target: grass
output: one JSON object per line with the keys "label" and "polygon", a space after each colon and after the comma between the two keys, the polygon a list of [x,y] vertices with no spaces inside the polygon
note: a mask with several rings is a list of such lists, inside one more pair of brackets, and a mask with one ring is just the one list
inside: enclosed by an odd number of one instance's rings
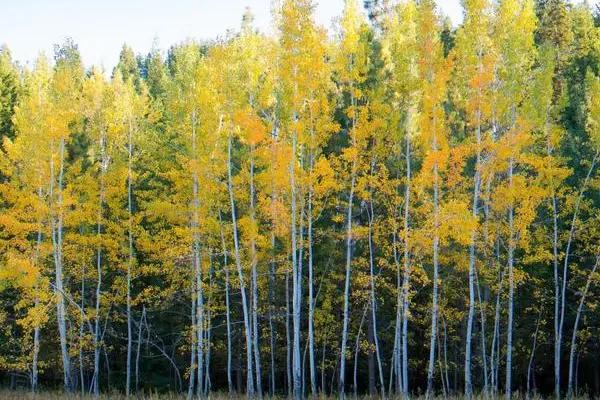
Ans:
{"label": "grass", "polygon": [[[82,399],[91,400],[95,398],[92,396],[82,396],[79,394],[67,394],[60,392],[44,392],[33,395],[31,392],[23,391],[0,391],[0,399],[3,400],[80,400]],[[161,394],[135,395],[131,396],[131,399],[140,400],[185,400],[186,396],[183,394],[176,394]],[[99,398],[99,400],[125,400],[126,398],[122,393],[113,393],[111,394],[102,394]],[[217,400],[221,399],[225,400],[228,396],[216,395],[210,398]]]}
{"label": "grass", "polygon": [[[67,394],[60,392],[49,392],[39,393],[34,395],[30,392],[24,391],[16,391],[0,390],[0,400],[7,400],[92,400],[94,396],[82,396],[79,394]],[[137,400],[185,400],[187,395],[183,394],[170,393],[172,394],[154,394],[132,395],[130,399]],[[244,400],[247,398],[243,395],[238,395],[231,397],[224,393],[211,393],[208,397],[209,400]],[[126,400],[126,397],[121,393],[116,392],[111,394],[102,394],[98,400]],[[532,395],[528,399],[522,394],[516,392],[513,396],[513,400],[544,400],[544,398],[538,395]],[[450,396],[446,398],[441,395],[431,400],[465,400],[464,396]],[[595,399],[589,396],[581,395],[570,400],[586,400]],[[481,395],[473,396],[472,400],[489,400],[491,399]],[[317,400],[333,400],[338,398],[336,397],[318,396]],[[375,400],[377,399],[369,396],[359,396],[359,400]],[[411,400],[425,400],[425,396],[411,396]],[[385,400],[404,400],[399,397],[392,396]],[[499,395],[493,400],[504,400],[504,395]],[[347,394],[347,400],[355,400],[351,394]],[[277,397],[272,399],[283,400],[288,399],[285,397]],[[271,399],[265,395],[264,399]],[[598,396],[595,400],[600,400]]]}

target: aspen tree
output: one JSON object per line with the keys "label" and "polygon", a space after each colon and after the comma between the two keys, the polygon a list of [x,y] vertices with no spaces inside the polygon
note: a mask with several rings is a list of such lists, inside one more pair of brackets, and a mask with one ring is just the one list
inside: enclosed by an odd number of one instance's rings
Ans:
{"label": "aspen tree", "polygon": [[[552,59],[542,61],[552,69],[551,74],[552,83],[548,91],[544,94],[544,98],[550,97],[544,109],[546,114],[546,124],[544,129],[548,138],[546,151],[549,159],[555,151],[557,137],[552,132],[556,130],[558,112],[563,105],[566,89],[564,73],[571,53],[570,48],[574,39],[570,25],[572,21],[567,9],[567,3],[562,0],[549,0],[539,5],[539,27],[536,36],[544,47],[545,57]],[[553,182],[553,192],[550,200],[553,214],[552,251],[552,259],[554,278],[554,391],[556,400],[560,399],[561,383],[562,333],[562,328],[560,324],[562,283],[559,268],[559,215],[560,211],[559,206],[560,199],[558,190],[559,182]]]}
{"label": "aspen tree", "polygon": [[364,41],[361,37],[367,27],[362,19],[356,0],[347,0],[345,4],[344,11],[340,24],[340,45],[339,52],[336,56],[336,72],[342,89],[349,97],[349,104],[345,110],[347,119],[345,128],[348,132],[349,146],[342,155],[342,159],[348,166],[349,181],[346,217],[346,253],[342,337],[340,350],[339,395],[343,398],[345,394],[345,376],[346,352],[350,315],[350,295],[352,266],[353,228],[353,205],[356,186],[359,152],[363,144],[359,141],[361,133],[360,120],[367,117],[360,114],[366,110],[362,107],[363,94],[360,86],[366,80],[367,66],[367,51]]}
{"label": "aspen tree", "polygon": [[311,82],[308,86],[306,105],[306,132],[302,140],[302,147],[306,149],[303,157],[307,160],[303,177],[303,191],[306,197],[306,205],[308,260],[308,346],[311,395],[316,396],[318,392],[315,341],[315,319],[316,297],[315,288],[316,280],[315,275],[317,261],[315,259],[314,226],[319,216],[325,208],[329,190],[334,190],[336,186],[332,175],[333,171],[327,157],[322,152],[332,134],[338,127],[332,120],[333,108],[329,97],[333,91],[331,76],[331,68],[327,60],[326,47],[321,43],[324,38],[322,33],[314,36],[312,45],[314,49],[312,56],[314,60],[311,77]]}
{"label": "aspen tree", "polygon": [[234,175],[234,149],[235,141],[240,133],[240,127],[236,125],[235,121],[237,107],[246,102],[244,97],[247,93],[240,89],[238,79],[242,80],[242,68],[239,61],[244,59],[242,42],[244,38],[240,37],[233,42],[232,46],[218,49],[212,55],[215,59],[214,67],[218,77],[215,87],[220,87],[216,92],[222,106],[217,108],[223,135],[226,141],[226,157],[227,189],[231,216],[234,256],[240,289],[242,304],[244,335],[246,346],[246,392],[248,397],[255,397],[259,385],[255,384],[256,377],[255,373],[256,357],[254,346],[254,323],[252,301],[253,278],[251,274],[250,281],[250,293],[247,292],[244,265],[243,217],[242,210],[236,197],[238,182],[233,179],[238,177]]}
{"label": "aspen tree", "polygon": [[[453,56],[457,78],[465,89],[459,102],[466,110],[468,128],[474,131],[476,144],[472,204],[472,216],[478,219],[480,203],[480,195],[482,183],[481,174],[482,163],[485,156],[482,152],[483,141],[486,127],[489,123],[491,111],[490,102],[490,88],[492,83],[495,58],[490,37],[491,23],[489,14],[490,6],[488,1],[465,1],[465,20],[457,35],[456,45]],[[476,253],[477,230],[473,230],[469,247],[469,266],[468,271],[469,293],[469,306],[465,347],[465,368],[464,373],[465,385],[465,397],[469,398],[473,395],[472,380],[472,340],[475,311],[475,284],[477,252]],[[487,362],[483,356],[484,378],[487,383]],[[481,349],[485,352],[485,344]],[[483,391],[488,391],[486,386]],[[486,337],[483,332],[482,338]]]}
{"label": "aspen tree", "polygon": [[203,271],[201,258],[200,193],[200,155],[203,150],[200,146],[202,142],[202,123],[206,123],[203,112],[201,108],[204,94],[202,85],[206,82],[201,75],[207,71],[201,67],[199,48],[194,44],[188,43],[177,49],[174,67],[173,90],[171,100],[178,119],[173,122],[184,131],[180,133],[185,141],[186,157],[189,167],[191,193],[189,199],[189,232],[191,239],[190,256],[193,274],[191,285],[192,289],[192,295],[191,304],[193,325],[189,390],[188,397],[195,391],[199,398],[203,393],[204,371],[204,324],[205,320]]}
{"label": "aspen tree", "polygon": [[435,367],[436,344],[438,324],[439,302],[438,296],[439,274],[440,218],[440,189],[442,184],[439,171],[444,168],[448,145],[446,135],[445,119],[442,104],[446,95],[449,66],[444,58],[442,46],[439,36],[439,20],[435,10],[435,4],[431,1],[423,1],[418,5],[417,34],[423,42],[418,61],[419,73],[421,80],[421,96],[419,122],[420,131],[426,152],[422,173],[430,175],[433,194],[432,250],[433,275],[432,312],[429,357],[427,379],[427,398],[431,397],[433,393],[433,382]]}
{"label": "aspen tree", "polygon": [[242,83],[230,82],[233,88],[229,98],[235,96],[233,123],[238,132],[241,143],[247,147],[247,188],[249,194],[247,204],[247,218],[240,221],[243,235],[249,249],[249,260],[251,277],[250,281],[252,306],[251,310],[254,369],[256,377],[256,390],[259,397],[263,396],[259,316],[260,293],[259,288],[259,261],[262,257],[265,238],[260,234],[260,199],[259,194],[263,188],[261,170],[264,166],[263,153],[266,149],[268,128],[270,121],[262,116],[266,115],[273,106],[272,90],[273,86],[273,74],[269,65],[268,56],[272,55],[272,45],[263,36],[253,31],[252,22],[253,18],[248,9],[243,19],[241,36],[235,42],[236,72],[233,76]]}
{"label": "aspen tree", "polygon": [[[586,126],[592,147],[596,151],[582,189],[581,194],[583,194],[589,180],[592,175],[600,153],[600,78],[589,72],[586,77],[587,91],[586,99],[588,115]],[[582,292],[573,327],[570,348],[568,371],[567,397],[571,398],[574,394],[574,361],[576,352],[578,328],[582,313],[590,286],[593,281],[597,269],[600,262],[600,255],[598,255],[592,269],[589,273],[586,283]],[[566,250],[564,269],[568,269],[569,246],[568,242]],[[573,225],[575,225],[577,210],[581,197],[577,200],[576,211],[574,212]],[[573,230],[573,226],[569,235],[569,243],[570,242]],[[563,285],[566,285],[566,279],[563,279]],[[561,316],[561,326],[563,322]]]}
{"label": "aspen tree", "polygon": [[136,264],[136,254],[134,233],[136,220],[134,204],[135,154],[136,146],[143,128],[143,119],[146,113],[146,91],[142,85],[140,94],[137,93],[131,79],[123,81],[119,71],[113,76],[112,88],[116,100],[115,104],[116,112],[112,115],[111,128],[115,131],[116,139],[126,150],[126,154],[122,156],[124,160],[126,179],[125,185],[126,189],[125,200],[126,217],[123,218],[128,222],[122,222],[126,228],[126,251],[125,294],[127,329],[126,373],[125,392],[128,397],[131,393],[131,381],[133,346],[133,312],[132,308],[133,302],[132,285],[137,274],[135,270]]}
{"label": "aspen tree", "polygon": [[101,71],[94,69],[91,76],[84,83],[84,98],[87,120],[92,131],[91,135],[95,140],[94,150],[98,153],[93,155],[93,161],[97,166],[99,183],[98,187],[96,231],[96,239],[97,243],[95,252],[96,278],[93,343],[94,357],[91,390],[96,398],[100,394],[100,361],[101,339],[101,315],[102,293],[103,263],[106,256],[103,252],[103,227],[105,223],[104,213],[106,194],[106,177],[111,159],[108,141],[107,104],[110,99],[107,93],[108,89]]}
{"label": "aspen tree", "polygon": [[[24,84],[26,89],[14,110],[13,125],[18,135],[14,140],[6,137],[2,145],[4,161],[1,168],[8,181],[0,183],[0,198],[10,206],[3,213],[0,224],[4,232],[11,235],[11,241],[1,246],[7,258],[5,267],[1,268],[2,280],[12,280],[14,286],[23,292],[23,297],[30,306],[22,322],[26,328],[25,332],[31,332],[32,338],[30,379],[32,392],[37,392],[39,379],[39,357],[41,342],[41,328],[49,320],[43,311],[53,300],[50,295],[48,279],[44,261],[48,254],[48,247],[44,243],[49,234],[46,222],[49,216],[49,209],[46,199],[46,194],[48,190],[50,138],[45,134],[50,114],[49,106],[51,101],[49,89],[52,73],[47,61],[43,56],[36,60],[34,70],[26,75]],[[40,148],[40,153],[31,152],[30,148]],[[35,241],[28,240],[28,236],[34,237]]]}
{"label": "aspen tree", "polygon": [[65,276],[64,253],[63,253],[65,218],[66,209],[65,204],[65,176],[67,151],[66,147],[71,135],[70,125],[79,118],[79,98],[82,68],[76,46],[69,41],[62,47],[57,48],[55,70],[50,87],[51,106],[53,111],[52,116],[48,121],[48,130],[51,140],[49,196],[51,200],[51,214],[50,219],[55,275],[54,287],[57,298],[57,319],[63,368],[64,387],[67,392],[75,390],[75,384],[72,375],[68,341],[66,300],[68,295],[67,289],[64,285]]}
{"label": "aspen tree", "polygon": [[[398,107],[403,111],[399,119],[400,130],[404,136],[405,179],[404,185],[403,212],[403,230],[402,234],[403,250],[403,270],[401,275],[398,270],[397,287],[396,323],[395,334],[397,343],[396,362],[397,378],[396,387],[406,397],[409,391],[408,358],[408,327],[410,312],[411,263],[410,220],[412,181],[412,144],[416,131],[416,107],[419,100],[418,89],[417,48],[417,7],[415,1],[407,1],[396,6],[391,17],[387,22],[383,41],[385,60],[391,75],[393,95]],[[403,145],[399,144],[400,150]]]}
{"label": "aspen tree", "polygon": [[292,359],[293,397],[299,400],[302,396],[302,367],[300,343],[303,268],[301,243],[303,229],[297,218],[302,215],[299,211],[299,206],[305,203],[300,190],[301,175],[299,166],[306,161],[298,157],[301,153],[299,146],[303,144],[308,134],[307,129],[310,125],[309,111],[308,106],[315,88],[319,83],[320,76],[313,72],[314,64],[322,65],[324,34],[323,30],[316,26],[313,17],[314,7],[311,0],[284,0],[279,10],[278,19],[280,52],[279,57],[279,90],[280,102],[278,106],[282,131],[290,150],[289,171],[290,203],[290,235],[292,267]]}
{"label": "aspen tree", "polygon": [[536,25],[536,21],[533,3],[528,0],[504,0],[499,3],[496,17],[494,37],[498,51],[499,63],[499,103],[498,112],[500,124],[505,132],[501,146],[506,146],[506,160],[507,176],[506,189],[509,196],[505,203],[508,222],[507,230],[508,310],[506,357],[505,395],[508,400],[512,395],[512,378],[513,366],[512,362],[514,323],[515,259],[515,252],[527,228],[525,220],[519,218],[524,213],[522,208],[533,205],[518,198],[522,177],[515,175],[518,159],[529,134],[528,129],[522,118],[519,102],[525,95],[525,87],[524,77],[528,75],[533,61],[534,48],[533,35]]}

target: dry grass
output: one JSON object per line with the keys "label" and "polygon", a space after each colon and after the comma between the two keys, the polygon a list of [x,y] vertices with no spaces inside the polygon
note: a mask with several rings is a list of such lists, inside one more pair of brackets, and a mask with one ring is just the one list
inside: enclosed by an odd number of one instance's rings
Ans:
{"label": "dry grass", "polygon": [[[60,392],[47,392],[35,394],[35,395],[30,392],[22,391],[0,391],[0,400],[83,400],[81,399],[90,400],[95,398],[92,396],[83,396],[76,394],[67,394]],[[142,400],[184,400],[186,399],[185,395],[171,394],[150,394],[148,395],[132,396],[131,399]],[[117,393],[111,394],[102,394],[99,398],[99,400],[125,400],[126,398],[123,394]],[[227,396],[222,396],[219,395],[210,397],[216,400],[221,399],[227,399]]]}
{"label": "dry grass", "polygon": [[[92,400],[94,396],[83,396],[76,394],[67,394],[59,392],[51,392],[41,393],[34,395],[32,393],[24,391],[14,391],[0,390],[0,400]],[[173,394],[157,394],[135,395],[131,396],[131,399],[140,400],[186,400],[185,394]],[[243,400],[247,398],[242,395],[231,397],[223,393],[211,393],[207,400]],[[99,397],[99,400],[127,400],[123,394],[114,392],[113,394],[104,394]],[[465,400],[464,396],[454,396],[445,398],[440,396],[431,400]],[[512,400],[526,400],[526,397],[519,393],[515,393]],[[590,400],[592,397],[581,395],[570,400]],[[472,400],[491,400],[481,394],[477,396],[473,396]],[[338,397],[331,397],[319,396],[316,400],[333,400]],[[528,400],[545,400],[542,396],[530,396]],[[425,396],[413,396],[410,400],[425,400]],[[364,396],[356,400],[377,400],[372,397]],[[389,397],[385,400],[404,400],[399,397]],[[269,398],[269,399],[286,400],[286,397]],[[500,395],[494,400],[504,400],[504,396]],[[355,400],[351,394],[346,396],[350,400]],[[600,398],[595,399],[600,400]]]}

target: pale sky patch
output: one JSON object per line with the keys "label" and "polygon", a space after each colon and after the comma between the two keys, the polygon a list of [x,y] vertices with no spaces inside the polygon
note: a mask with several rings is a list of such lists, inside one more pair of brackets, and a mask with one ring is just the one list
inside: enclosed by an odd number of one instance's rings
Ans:
{"label": "pale sky patch", "polygon": [[[66,37],[71,37],[78,45],[86,65],[102,65],[109,70],[114,66],[123,43],[130,45],[136,53],[146,54],[156,42],[159,48],[165,50],[171,45],[189,38],[202,40],[224,35],[228,29],[238,29],[245,7],[250,7],[255,17],[255,25],[262,31],[271,31],[271,0],[58,0],[11,0],[2,5],[2,23],[0,27],[0,44],[7,44],[16,60],[24,64],[31,64],[41,51],[52,57],[54,44],[63,42]],[[341,14],[344,0],[317,0],[316,18],[319,24],[331,29],[333,19]],[[463,16],[459,0],[438,0],[438,5],[443,13],[451,18],[454,24],[459,24]]]}

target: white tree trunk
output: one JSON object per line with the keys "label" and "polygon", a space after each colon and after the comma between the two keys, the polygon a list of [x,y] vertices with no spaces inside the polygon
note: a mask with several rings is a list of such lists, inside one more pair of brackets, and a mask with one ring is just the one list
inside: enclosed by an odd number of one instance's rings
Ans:
{"label": "white tree trunk", "polygon": [[398,244],[396,231],[393,231],[393,241],[392,245],[394,262],[396,266],[396,312],[394,336],[394,344],[390,368],[389,394],[392,394],[392,386],[393,384],[397,394],[401,394],[403,386],[402,381],[402,371],[401,364],[402,350],[401,345],[402,309],[402,278],[399,258],[397,246]]}
{"label": "white tree trunk", "polygon": [[196,133],[197,117],[196,110],[193,110],[191,116],[192,146],[192,150],[191,158],[196,161],[192,173],[193,196],[192,203],[192,219],[191,223],[192,237],[192,261],[195,273],[195,284],[196,316],[195,320],[196,348],[197,373],[196,392],[198,398],[203,397],[204,369],[204,301],[200,243],[199,220],[199,210],[200,206],[199,197],[199,178],[197,168],[197,137]]}
{"label": "white tree trunk", "polygon": [[[373,195],[371,192],[371,198],[369,204],[369,226],[368,233],[369,255],[370,277],[370,292],[373,332],[379,376],[381,394],[382,398],[386,398],[383,370],[380,351],[377,329],[377,306],[375,284],[374,257],[373,228],[374,215],[373,202]],[[373,162],[372,164],[371,172],[373,172]]]}
{"label": "white tree trunk", "polygon": [[560,296],[561,288],[561,282],[559,276],[559,269],[558,265],[559,261],[558,246],[558,210],[556,194],[553,192],[552,197],[553,225],[553,266],[555,293],[554,304],[554,362],[555,388],[555,396],[556,400],[560,400],[560,374],[561,352],[561,342],[559,326],[560,324],[560,304],[561,300]]}
{"label": "white tree trunk", "polygon": [[346,354],[346,349],[348,336],[350,284],[352,267],[352,243],[353,239],[352,228],[352,212],[356,177],[355,176],[356,162],[353,162],[351,174],[351,182],[348,200],[347,214],[346,239],[346,260],[343,311],[343,325],[340,355],[339,395],[342,400],[345,396],[345,376]]}
{"label": "white tree trunk", "polygon": [[292,397],[293,388],[292,365],[292,344],[291,339],[290,318],[291,314],[290,305],[289,275],[289,271],[286,270],[285,275],[285,291],[286,307],[285,320],[286,342],[286,369],[287,387],[287,391],[288,397]]}
{"label": "white tree trunk", "polygon": [[295,174],[296,162],[297,140],[297,134],[295,131],[292,138],[292,160],[290,164],[291,211],[292,272],[292,337],[293,335],[292,347],[293,398],[299,400],[302,398],[302,385],[300,339],[301,321],[300,322],[301,304],[301,282],[302,278],[298,254],[297,231],[297,191]]}
{"label": "white tree trunk", "polygon": [[222,247],[225,276],[225,313],[226,321],[227,343],[227,372],[228,392],[231,396],[233,392],[232,369],[232,352],[231,329],[231,324],[230,291],[230,276],[228,260],[228,252],[224,234],[221,213],[219,210],[219,218]]}
{"label": "white tree trunk", "polygon": [[581,315],[585,305],[585,301],[595,274],[600,263],[600,255],[596,257],[596,261],[592,270],[588,276],[585,287],[581,296],[574,324],[571,340],[571,345],[570,349],[568,381],[567,394],[568,398],[572,398],[574,393],[573,394],[574,371],[574,364],[577,346],[577,337],[580,319],[581,319]]}
{"label": "white tree trunk", "polygon": [[[508,289],[509,287],[507,310],[508,315],[507,332],[506,355],[505,393],[506,400],[510,400],[512,396],[512,361],[513,339],[513,330],[514,292],[515,287],[514,278],[514,255],[516,244],[516,239],[514,231],[514,206],[511,201],[508,212],[508,227],[509,231],[508,248]],[[508,172],[509,186],[512,190],[513,184],[513,167],[514,161],[511,157],[509,161],[509,170]]]}
{"label": "white tree trunk", "polygon": [[253,397],[255,393],[253,376],[252,345],[252,331],[244,277],[241,261],[240,249],[238,235],[236,211],[233,187],[232,166],[232,138],[230,134],[228,142],[228,187],[230,202],[233,229],[234,251],[242,301],[242,306],[244,322],[246,345],[247,377],[247,393],[248,397]]}
{"label": "white tree trunk", "polygon": [[[261,363],[259,341],[258,308],[259,293],[258,290],[257,255],[255,238],[252,236],[250,246],[251,268],[252,279],[251,283],[252,291],[252,324],[253,334],[252,332],[256,380],[256,393],[259,399],[262,397],[262,382]],[[255,198],[254,173],[254,148],[252,147],[250,151],[250,217],[253,224],[256,223]]]}
{"label": "white tree trunk", "polygon": [[[465,398],[470,399],[473,393],[472,387],[471,368],[472,335],[475,310],[475,274],[477,227],[475,227],[471,233],[471,242],[469,248],[469,269],[468,273],[469,289],[469,307],[467,323],[467,327],[465,349],[465,369],[464,373],[465,383]],[[480,190],[481,158],[481,114],[479,110],[477,112],[477,127],[476,131],[477,151],[475,170],[472,209],[472,214],[474,219],[478,219],[479,194]]]}
{"label": "white tree trunk", "polygon": [[207,301],[206,326],[205,333],[206,331],[206,344],[205,357],[204,386],[204,396],[208,397],[211,389],[210,370],[211,355],[212,333],[212,303],[213,283],[214,267],[212,253],[211,255],[209,273],[209,292]]}
{"label": "white tree trunk", "polygon": [[[438,313],[438,307],[439,261],[438,262],[439,254],[439,193],[438,168],[437,163],[434,166],[434,181],[433,185],[434,191],[433,199],[434,205],[434,220],[433,253],[433,281],[432,304],[432,317],[430,337],[430,348],[427,379],[427,388],[426,397],[430,399],[433,395],[433,383],[435,368],[435,353],[437,333]],[[434,151],[438,150],[434,141]]]}
{"label": "white tree trunk", "polygon": [[[62,360],[63,368],[64,387],[65,391],[70,392],[73,390],[73,384],[71,372],[71,361],[67,341],[66,314],[64,285],[62,245],[63,237],[63,186],[65,139],[61,138],[59,146],[59,171],[56,206],[57,210],[56,215],[51,216],[53,251],[55,270],[55,293],[58,297],[57,302],[57,319]],[[51,170],[50,196],[52,199],[55,175],[54,174],[54,162],[52,157],[50,166]]]}
{"label": "white tree trunk", "polygon": [[[31,390],[34,395],[37,391],[39,371],[38,373],[38,364],[40,344],[40,327],[36,326],[34,329],[33,342],[34,340],[33,347],[32,365],[31,382]],[[38,307],[39,305],[39,300],[36,299],[36,303],[35,306]]]}
{"label": "white tree trunk", "polygon": [[311,179],[309,184],[308,195],[308,213],[307,217],[308,223],[308,301],[309,305],[308,320],[308,343],[311,392],[312,396],[317,396],[316,366],[315,361],[314,336],[314,314],[315,300],[313,290],[314,292],[314,278],[313,255],[313,192],[312,175],[314,164],[314,155],[312,150],[309,159]]}
{"label": "white tree trunk", "polygon": [[[191,324],[192,328],[191,335],[191,342],[190,363],[189,376],[188,387],[187,400],[192,400],[195,392],[196,368],[196,339],[196,293],[196,284],[194,279],[192,279],[191,286]],[[191,272],[195,274],[195,270],[193,267]]]}
{"label": "white tree trunk", "polygon": [[126,291],[127,337],[127,349],[126,372],[126,397],[129,398],[131,390],[131,369],[132,347],[132,326],[131,303],[131,294],[132,270],[134,261],[133,244],[133,214],[132,191],[132,181],[133,177],[132,173],[133,155],[133,129],[130,123],[129,129],[128,142],[128,176],[127,180],[128,200],[127,206],[128,214],[128,239],[129,259],[127,264]]}
{"label": "white tree trunk", "polygon": [[85,396],[85,383],[84,372],[83,359],[84,355],[83,348],[84,321],[85,293],[85,264],[82,268],[81,279],[81,292],[80,315],[80,321],[78,343],[78,348],[79,352],[78,356],[79,362],[79,372],[80,388],[81,396]]}
{"label": "white tree trunk", "polygon": [[[499,349],[500,331],[501,294],[504,281],[505,271],[501,270],[499,278],[498,291],[496,297],[494,319],[494,326],[491,346],[490,365],[490,381],[492,392],[492,397],[496,397],[498,389],[498,363],[500,355]],[[496,256],[498,259],[498,266],[500,266],[499,261],[500,254],[499,245],[500,247],[499,241],[497,238],[495,248]]]}
{"label": "white tree trunk", "polygon": [[135,381],[136,393],[139,392],[140,374],[141,356],[142,334],[143,330],[143,326],[146,316],[146,311],[145,306],[143,306],[142,313],[139,321],[137,337],[136,362],[135,360]]}
{"label": "white tree trunk", "polygon": [[[40,327],[38,323],[34,326],[33,339],[32,370],[31,373],[31,390],[34,395],[37,390],[39,373],[38,368],[38,364],[40,345]],[[33,261],[34,266],[39,268],[38,263],[42,239],[42,233],[43,223],[40,218]],[[35,303],[35,308],[39,308],[40,300],[38,292],[40,284],[36,283]],[[43,201],[42,192],[42,188],[41,185],[38,189],[38,199],[41,203]]]}
{"label": "white tree trunk", "polygon": [[358,358],[360,350],[360,339],[365,318],[369,309],[369,303],[366,303],[362,314],[356,339],[355,345],[354,358],[353,381],[353,385],[354,397],[358,399],[358,373],[357,375],[358,367]]}
{"label": "white tree trunk", "polygon": [[[273,396],[276,391],[275,362],[275,333],[273,319],[274,297],[274,293],[276,265],[276,244],[275,229],[272,225],[270,234],[271,236],[271,257],[269,271],[269,304],[268,311],[270,343],[270,395]],[[273,125],[274,127],[271,136],[271,144],[270,148],[272,165],[275,165],[275,161],[277,137],[277,122],[275,121]],[[271,173],[271,207],[274,206],[276,197],[275,190],[274,175]]]}
{"label": "white tree trunk", "polygon": [[406,143],[405,155],[406,169],[406,184],[404,198],[404,239],[403,262],[402,302],[402,332],[401,336],[402,348],[401,352],[402,358],[402,394],[405,399],[408,395],[409,388],[408,377],[408,330],[409,308],[410,304],[409,300],[410,278],[411,273],[410,250],[410,205],[411,183],[412,178],[411,173],[411,143],[410,132],[407,130],[405,139]]}
{"label": "white tree trunk", "polygon": [[564,329],[565,316],[566,312],[566,292],[568,285],[568,277],[569,261],[572,243],[575,237],[578,217],[581,202],[587,189],[589,181],[599,156],[600,156],[600,150],[597,150],[594,156],[576,202],[570,228],[565,251],[565,256],[563,264],[563,271],[560,304],[560,316],[556,341],[555,360],[555,373],[558,373],[555,383],[558,382],[558,397],[560,397],[560,369],[561,359],[562,337]]}
{"label": "white tree trunk", "polygon": [[101,134],[100,141],[101,164],[100,169],[100,189],[98,203],[98,210],[96,235],[99,242],[96,253],[96,273],[97,277],[95,297],[95,307],[94,330],[93,344],[94,348],[94,367],[92,379],[92,390],[96,399],[99,395],[100,389],[99,385],[100,373],[100,350],[101,346],[100,318],[102,279],[102,247],[100,243],[102,232],[103,212],[105,196],[105,176],[107,171],[109,159],[106,153],[106,135],[103,129]]}
{"label": "white tree trunk", "polygon": [[271,246],[272,256],[269,271],[269,307],[268,311],[270,343],[270,395],[273,396],[276,391],[275,364],[275,334],[273,320],[273,311],[274,295],[273,291],[275,283],[275,235],[273,229],[271,232]]}
{"label": "white tree trunk", "polygon": [[527,371],[526,394],[526,398],[529,399],[531,392],[531,379],[533,371],[533,366],[534,362],[535,352],[537,348],[537,341],[540,323],[543,309],[540,309],[538,319],[536,325],[536,329],[534,333],[533,340],[532,349],[531,349],[529,361]]}
{"label": "white tree trunk", "polygon": [[483,374],[484,385],[483,392],[487,399],[489,393],[488,371],[487,356],[486,333],[486,323],[485,312],[482,299],[481,292],[481,288],[479,282],[479,278],[475,269],[475,279],[476,283],[480,314],[481,327],[480,331],[481,343]]}
{"label": "white tree trunk", "polygon": [[[345,379],[346,351],[348,335],[349,317],[349,306],[352,264],[352,244],[353,240],[352,223],[352,214],[356,177],[357,161],[354,159],[351,168],[351,178],[346,219],[346,253],[345,276],[344,292],[343,315],[343,325],[340,355],[339,391],[338,396],[343,400],[345,396]],[[354,130],[356,126],[356,115],[352,118],[351,135],[352,146],[356,146],[356,139]],[[351,95],[351,106],[356,107],[356,101],[353,95]]]}

